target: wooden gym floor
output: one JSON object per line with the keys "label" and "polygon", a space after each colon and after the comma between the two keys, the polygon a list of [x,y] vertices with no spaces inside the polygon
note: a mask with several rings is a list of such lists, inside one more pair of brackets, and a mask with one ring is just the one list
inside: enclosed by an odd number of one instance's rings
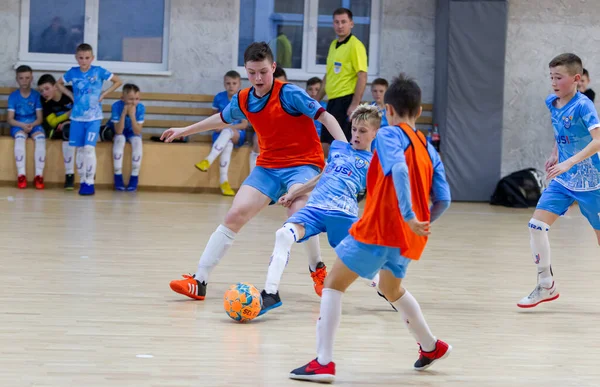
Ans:
{"label": "wooden gym floor", "polygon": [[[315,357],[315,327],[320,299],[314,294],[303,249],[296,245],[281,284],[282,307],[248,324],[236,324],[223,312],[222,295],[229,285],[243,280],[262,288],[276,230],[284,219],[282,208],[269,207],[240,233],[234,245],[213,274],[206,301],[192,301],[170,291],[168,283],[183,273],[193,272],[205,243],[226,212],[231,200],[217,195],[112,192],[101,191],[91,199],[58,190],[24,191],[0,187],[0,258],[0,386],[300,386],[304,384],[286,379],[289,371]],[[593,285],[600,276],[600,252],[593,232],[576,208],[560,219],[551,232],[555,275],[561,296],[557,301],[523,312],[514,304],[534,288],[537,273],[530,257],[527,224],[533,210],[513,210],[481,204],[456,203],[436,224],[423,260],[412,264],[405,285],[418,299],[434,334],[455,346],[451,356],[422,374],[411,370],[419,349],[389,305],[361,280],[352,286],[344,298],[342,323],[333,354],[338,366],[336,386],[600,386],[600,311],[597,288]],[[323,237],[321,244],[325,262],[330,265],[335,256]]]}

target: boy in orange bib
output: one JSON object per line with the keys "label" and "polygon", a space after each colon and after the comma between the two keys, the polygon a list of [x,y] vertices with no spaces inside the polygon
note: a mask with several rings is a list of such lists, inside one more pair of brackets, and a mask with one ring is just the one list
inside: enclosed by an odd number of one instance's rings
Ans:
{"label": "boy in orange bib", "polygon": [[[242,227],[268,205],[276,203],[281,196],[318,175],[324,166],[324,156],[313,120],[318,120],[326,126],[335,139],[346,142],[345,136],[336,120],[302,89],[297,86],[274,79],[276,64],[269,46],[264,42],[250,44],[244,54],[245,67],[252,87],[241,90],[221,112],[188,127],[167,129],[161,137],[167,142],[199,132],[228,127],[233,121],[247,119],[253,127],[257,137],[260,150],[256,165],[237,193],[223,223],[212,234],[201,257],[195,275],[172,281],[169,285],[173,291],[198,300],[204,300],[209,275],[232,244],[235,237]],[[326,268],[321,264],[320,250],[317,237],[311,237],[305,244],[309,259],[310,271],[323,270],[319,275],[313,276],[313,280],[325,278]],[[303,207],[309,198],[306,194],[295,199],[287,211],[288,217]]]}
{"label": "boy in orange bib", "polygon": [[417,83],[402,76],[395,79],[386,92],[384,99],[389,126],[380,128],[375,140],[376,148],[367,175],[367,196],[363,215],[351,228],[347,237],[335,248],[338,258],[324,283],[319,320],[317,324],[317,347],[318,357],[304,366],[291,371],[290,378],[295,379],[323,382],[332,382],[335,378],[335,364],[332,360],[334,338],[341,319],[341,299],[344,292],[358,277],[371,278],[381,269],[379,287],[388,300],[398,311],[402,320],[420,345],[420,356],[414,365],[415,370],[424,370],[437,360],[446,357],[451,350],[450,346],[432,335],[415,298],[401,286],[410,261],[419,259],[426,245],[429,232],[429,224],[435,220],[450,206],[450,190],[445,178],[444,167],[435,149],[416,128],[415,121],[421,114],[421,91]]}

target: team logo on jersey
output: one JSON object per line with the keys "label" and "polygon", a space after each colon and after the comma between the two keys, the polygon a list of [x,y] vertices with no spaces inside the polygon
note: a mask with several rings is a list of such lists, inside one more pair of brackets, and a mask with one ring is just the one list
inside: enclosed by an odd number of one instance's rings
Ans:
{"label": "team logo on jersey", "polygon": [[357,169],[361,169],[365,167],[368,164],[364,159],[357,157],[355,159],[355,166]]}
{"label": "team logo on jersey", "polygon": [[312,110],[313,108],[314,110],[315,104],[315,103],[311,101],[310,103],[309,101],[308,108]]}
{"label": "team logo on jersey", "polygon": [[571,126],[573,116],[569,116],[567,117],[563,117],[562,122],[563,120],[563,125],[565,129],[569,129]]}
{"label": "team logo on jersey", "polygon": [[535,260],[535,264],[539,264],[540,260],[540,256],[541,255],[537,254],[535,256],[534,262]]}
{"label": "team logo on jersey", "polygon": [[334,72],[335,74],[339,74],[341,72],[342,64],[343,63],[338,62],[334,62]]}
{"label": "team logo on jersey", "polygon": [[97,79],[95,76],[92,76],[88,79],[90,83],[95,83]]}

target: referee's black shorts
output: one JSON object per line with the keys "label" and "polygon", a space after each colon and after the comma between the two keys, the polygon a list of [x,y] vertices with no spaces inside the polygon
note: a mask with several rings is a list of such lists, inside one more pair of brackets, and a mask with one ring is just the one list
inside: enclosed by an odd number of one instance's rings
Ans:
{"label": "referee's black shorts", "polygon": [[[328,100],[326,111],[332,115],[336,119],[343,131],[348,141],[350,141],[351,135],[351,123],[350,123],[347,115],[347,111],[352,102],[353,94],[352,94]],[[324,127],[321,132],[321,142],[330,144],[334,140],[328,130]]]}

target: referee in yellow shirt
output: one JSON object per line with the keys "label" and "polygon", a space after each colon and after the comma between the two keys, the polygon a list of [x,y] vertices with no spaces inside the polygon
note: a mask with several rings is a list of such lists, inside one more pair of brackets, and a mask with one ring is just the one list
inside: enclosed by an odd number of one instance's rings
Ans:
{"label": "referee in yellow shirt", "polygon": [[[330,44],[326,65],[326,73],[318,98],[319,102],[326,95],[328,96],[327,111],[335,117],[349,141],[351,137],[351,124],[348,119],[353,110],[357,108],[362,98],[367,82],[367,54],[363,43],[350,32],[354,26],[352,12],[346,8],[337,8],[333,14],[333,23],[337,38]],[[321,140],[326,155],[333,139],[329,131],[325,130],[321,134]]]}

